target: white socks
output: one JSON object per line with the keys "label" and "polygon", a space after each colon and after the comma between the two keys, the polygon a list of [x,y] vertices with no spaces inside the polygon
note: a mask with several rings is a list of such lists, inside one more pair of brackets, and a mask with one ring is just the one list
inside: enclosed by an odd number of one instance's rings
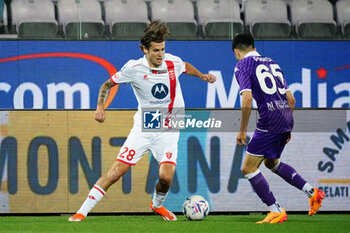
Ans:
{"label": "white socks", "polygon": [[250,179],[254,177],[260,173],[261,172],[258,168],[255,172],[247,174],[244,176],[248,179]]}
{"label": "white socks", "polygon": [[314,192],[314,187],[309,184],[310,183],[305,183],[305,184],[302,189],[302,190],[309,198],[312,197],[312,196]]}
{"label": "white socks", "polygon": [[89,193],[88,196],[81,207],[77,212],[85,216],[86,217],[87,215],[94,206],[102,199],[106,192],[99,186],[95,184],[94,186]]}
{"label": "white socks", "polygon": [[166,198],[168,193],[164,193],[158,192],[155,190],[154,195],[152,200],[152,204],[155,209],[157,209],[163,206],[163,204]]}
{"label": "white socks", "polygon": [[276,203],[270,206],[269,207],[270,211],[276,213],[282,213],[283,211],[280,205],[276,202]]}

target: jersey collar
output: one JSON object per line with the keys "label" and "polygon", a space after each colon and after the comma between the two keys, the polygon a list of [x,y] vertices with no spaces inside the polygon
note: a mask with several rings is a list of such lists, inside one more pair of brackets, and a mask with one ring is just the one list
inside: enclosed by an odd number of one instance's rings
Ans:
{"label": "jersey collar", "polygon": [[248,52],[244,57],[244,58],[252,56],[262,56],[256,51],[250,51],[252,52]]}
{"label": "jersey collar", "polygon": [[157,68],[150,67],[147,60],[146,56],[144,55],[141,62],[143,66],[144,66],[150,69],[151,70],[166,70],[167,68],[167,66],[164,60],[161,65]]}

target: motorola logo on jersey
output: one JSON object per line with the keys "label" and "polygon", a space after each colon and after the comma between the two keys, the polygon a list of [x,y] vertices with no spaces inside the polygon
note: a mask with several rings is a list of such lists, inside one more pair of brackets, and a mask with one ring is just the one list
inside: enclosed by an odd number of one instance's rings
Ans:
{"label": "motorola logo on jersey", "polygon": [[162,99],[166,97],[168,95],[169,91],[168,87],[164,84],[162,83],[158,83],[153,86],[151,91],[153,96],[158,99]]}

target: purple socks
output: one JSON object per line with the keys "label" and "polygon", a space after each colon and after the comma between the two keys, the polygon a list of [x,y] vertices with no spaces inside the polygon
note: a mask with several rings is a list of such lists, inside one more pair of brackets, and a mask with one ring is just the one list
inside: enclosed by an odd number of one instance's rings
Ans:
{"label": "purple socks", "polygon": [[249,174],[246,175],[254,190],[260,198],[266,205],[270,206],[274,204],[275,204],[276,200],[273,194],[270,190],[269,186],[266,180],[262,174],[259,169],[253,173]]}
{"label": "purple socks", "polygon": [[[262,201],[267,205],[270,206],[276,203],[276,200],[273,194],[270,190],[269,185],[259,169],[252,173],[245,175],[248,179],[252,186],[254,190]],[[280,162],[274,167],[270,170],[275,173],[281,177],[287,182],[300,190],[304,191],[311,188],[304,186],[309,186],[312,188],[296,171],[294,168],[287,164]]]}
{"label": "purple socks", "polygon": [[281,163],[277,164],[275,168],[271,169],[274,172],[285,180],[285,181],[294,186],[300,190],[302,190],[304,185],[306,184],[306,182],[297,172],[294,168],[287,164],[280,162]]}

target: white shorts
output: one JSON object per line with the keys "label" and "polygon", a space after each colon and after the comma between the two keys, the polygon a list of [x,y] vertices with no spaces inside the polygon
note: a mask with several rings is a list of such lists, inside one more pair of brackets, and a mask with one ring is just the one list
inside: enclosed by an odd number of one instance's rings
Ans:
{"label": "white shorts", "polygon": [[116,160],[123,162],[130,165],[135,165],[142,157],[147,152],[151,151],[153,156],[157,161],[159,165],[163,163],[170,163],[176,165],[177,159],[179,132],[141,132],[140,128],[134,127],[131,131],[122,147],[121,148]]}

